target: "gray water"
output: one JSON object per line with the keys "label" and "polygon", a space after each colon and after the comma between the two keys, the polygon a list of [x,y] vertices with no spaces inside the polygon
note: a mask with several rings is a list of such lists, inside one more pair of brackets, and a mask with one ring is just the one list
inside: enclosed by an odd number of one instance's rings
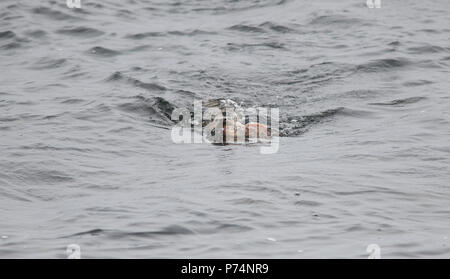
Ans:
{"label": "gray water", "polygon": [[[232,1],[228,0],[199,1],[147,0],[111,1],[81,0],[82,9],[69,9],[63,0],[19,1],[1,0],[0,9],[0,258],[64,258],[67,245],[74,243],[80,245],[83,258],[202,258],[233,257],[290,258],[367,258],[366,247],[370,244],[380,245],[382,258],[450,258],[450,168],[450,96],[450,2],[446,0],[424,1],[382,0],[382,8],[369,9],[363,0],[327,1],[263,0]],[[280,150],[274,154],[260,154],[258,145],[174,144],[171,139],[170,107],[189,107],[194,100],[208,100],[214,98],[226,98],[255,106],[280,107]]]}

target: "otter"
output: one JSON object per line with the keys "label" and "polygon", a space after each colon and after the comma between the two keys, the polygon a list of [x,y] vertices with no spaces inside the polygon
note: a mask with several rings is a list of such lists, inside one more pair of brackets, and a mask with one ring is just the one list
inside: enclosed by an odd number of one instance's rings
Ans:
{"label": "otter", "polygon": [[[247,118],[241,105],[237,104],[236,102],[229,99],[215,99],[204,102],[204,107],[209,108],[219,108],[222,114],[217,116],[211,121],[204,120],[201,126],[206,127],[208,124],[213,123],[217,129],[221,129],[223,139],[222,144],[229,144],[239,142],[239,139],[244,140],[247,142],[255,142],[267,140],[274,136],[278,135],[277,131],[272,131],[272,128],[268,125],[257,122],[250,122]],[[253,113],[256,118],[256,109]]]}

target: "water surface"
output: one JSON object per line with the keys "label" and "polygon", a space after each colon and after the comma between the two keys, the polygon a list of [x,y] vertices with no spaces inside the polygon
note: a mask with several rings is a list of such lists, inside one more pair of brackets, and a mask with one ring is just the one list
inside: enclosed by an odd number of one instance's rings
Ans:
{"label": "water surface", "polygon": [[[367,258],[366,246],[373,243],[380,245],[382,258],[449,258],[450,174],[450,101],[449,97],[450,35],[450,4],[447,0],[424,1],[383,1],[381,9],[368,9],[363,0],[327,1],[262,0],[232,1],[143,1],[82,1],[82,9],[69,9],[63,1],[3,1],[0,6],[0,258],[64,258],[66,246],[74,242],[82,247],[82,258],[214,258],[218,257],[305,258]],[[174,144],[170,137],[169,107],[190,107],[194,99],[205,99],[226,98],[254,106],[279,107],[283,134],[277,154],[261,155],[258,146],[220,146],[205,144]]]}

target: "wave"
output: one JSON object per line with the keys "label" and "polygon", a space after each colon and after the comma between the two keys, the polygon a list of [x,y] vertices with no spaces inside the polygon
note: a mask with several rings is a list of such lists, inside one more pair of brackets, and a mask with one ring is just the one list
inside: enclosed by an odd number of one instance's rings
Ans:
{"label": "wave", "polygon": [[170,31],[166,33],[170,35],[185,36],[204,35],[212,35],[217,33],[215,32],[207,31],[196,29],[195,30],[185,31]]}
{"label": "wave", "polygon": [[420,79],[422,80],[420,80],[408,81],[403,83],[403,85],[408,87],[417,86],[432,84],[434,82],[427,80]]}
{"label": "wave", "polygon": [[420,46],[407,48],[407,51],[412,54],[422,54],[435,53],[446,52],[450,51],[450,48],[443,47],[432,45],[428,45],[424,46]]}
{"label": "wave", "polygon": [[363,20],[358,18],[351,17],[335,14],[337,15],[324,15],[316,16],[311,20],[310,20],[309,24],[314,25],[322,25],[328,27],[330,27],[338,25],[361,25],[362,22],[363,24]]}
{"label": "wave", "polygon": [[241,51],[242,49],[253,48],[260,48],[281,49],[285,49],[285,48],[284,44],[277,42],[264,42],[266,43],[248,44],[244,44],[228,43],[226,47],[227,50],[232,51]]}
{"label": "wave", "polygon": [[416,103],[425,99],[426,99],[426,97],[422,97],[418,96],[420,97],[411,97],[403,99],[398,99],[387,102],[384,102],[370,103],[370,105],[389,106],[404,106],[404,105]]}
{"label": "wave", "polygon": [[23,46],[23,43],[27,43],[30,42],[29,39],[17,36],[17,34],[11,30],[7,30],[7,31],[0,32],[0,41],[4,41],[9,42],[5,44],[0,46],[0,49],[7,50],[19,48]]}
{"label": "wave", "polygon": [[8,50],[15,49],[22,47],[22,44],[21,44],[17,42],[13,42],[0,46],[0,49],[4,50]]}
{"label": "wave", "polygon": [[166,34],[162,32],[144,32],[142,33],[138,33],[126,35],[125,38],[133,39],[137,40],[144,39],[150,37],[156,37],[163,36]]}
{"label": "wave", "polygon": [[65,237],[77,237],[86,235],[95,236],[100,235],[104,235],[108,237],[116,239],[119,238],[140,237],[144,237],[144,238],[157,236],[160,235],[185,235],[194,234],[195,232],[185,227],[178,225],[170,225],[159,230],[151,231],[128,232],[117,230],[94,229],[73,234]]}
{"label": "wave", "polygon": [[136,87],[142,88],[148,90],[152,90],[165,91],[166,87],[163,86],[155,83],[147,83],[131,77],[128,77],[124,75],[120,72],[116,72],[110,76],[107,80],[108,81],[123,81]]}
{"label": "wave", "polygon": [[35,14],[42,15],[50,19],[55,20],[59,20],[76,19],[78,18],[60,11],[54,10],[47,7],[37,7],[31,10]]}
{"label": "wave", "polygon": [[59,59],[54,59],[47,57],[45,57],[40,59],[31,66],[32,69],[38,69],[36,70],[47,69],[53,69],[61,67],[65,65],[67,61],[67,60],[63,58]]}
{"label": "wave", "polygon": [[[139,95],[131,98],[135,101],[125,103],[119,105],[119,109],[130,113],[139,114],[143,116],[148,117],[151,122],[159,124],[167,128],[175,123],[171,118],[172,111],[177,107],[174,104],[161,97],[146,97]],[[365,116],[369,112],[361,111],[356,111],[342,107],[337,107],[339,108],[330,109],[315,113],[298,117],[286,116],[280,118],[279,128],[280,136],[284,137],[297,136],[304,133],[313,125],[321,123],[337,115],[343,115],[357,117]],[[215,107],[223,99],[212,99],[204,102],[204,107]]]}
{"label": "wave", "polygon": [[330,62],[321,62],[323,63],[314,64],[309,67],[295,70],[287,72],[284,79],[276,82],[277,84],[284,85],[292,85],[296,84],[309,85],[316,85],[324,83],[330,81],[334,79],[343,77],[352,73],[355,71],[355,67],[350,64]]}
{"label": "wave", "polygon": [[300,135],[306,132],[313,124],[317,124],[322,122],[333,117],[347,110],[343,107],[339,107],[337,108],[325,110],[317,113],[298,117],[293,117],[289,116],[284,119],[280,119],[280,129],[279,133],[281,137],[285,137],[296,136]]}
{"label": "wave", "polygon": [[218,34],[215,32],[207,31],[196,29],[192,30],[188,30],[182,31],[177,30],[164,32],[144,32],[126,35],[125,38],[136,40],[139,40],[147,38],[160,37],[171,35],[178,36],[186,36],[207,35],[211,35]]}
{"label": "wave", "polygon": [[152,6],[145,7],[144,9],[152,11],[160,11],[164,10],[169,13],[183,14],[192,12],[196,12],[203,13],[208,12],[214,14],[223,14],[235,12],[262,8],[283,5],[288,0],[281,0],[277,1],[269,0],[260,0],[238,1],[233,0],[229,1],[217,0],[213,0],[209,1],[189,1],[185,3],[181,4],[179,1],[173,2],[164,1],[153,3]]}
{"label": "wave", "polygon": [[33,38],[41,38],[45,36],[46,36],[47,32],[43,30],[37,29],[39,30],[34,30],[28,31],[27,30],[26,35]]}
{"label": "wave", "polygon": [[156,123],[167,126],[168,125],[173,124],[171,117],[172,112],[176,107],[168,101],[161,97],[152,97],[148,98],[141,95],[137,96],[133,97],[133,101],[122,104],[119,105],[119,109],[131,113],[136,113],[149,118],[150,121]]}
{"label": "wave", "polygon": [[259,33],[264,33],[265,31],[263,28],[246,25],[240,24],[236,25],[234,25],[228,28],[230,30],[232,30],[244,32]]}
{"label": "wave", "polygon": [[405,58],[387,58],[385,59],[381,59],[370,61],[366,63],[357,66],[356,69],[357,71],[370,72],[376,72],[383,71],[391,69],[401,68],[409,65],[413,63],[409,60]]}
{"label": "wave", "polygon": [[0,32],[0,39],[8,39],[16,37],[16,34],[12,31],[7,30],[7,31]]}
{"label": "wave", "polygon": [[111,57],[120,55],[123,54],[119,51],[114,50],[98,46],[94,47],[89,50],[89,53],[97,56],[106,57]]}
{"label": "wave", "polygon": [[100,36],[104,34],[104,32],[94,28],[84,27],[79,26],[81,27],[70,27],[62,28],[57,30],[56,33],[61,34],[73,36],[86,37],[96,37]]}
{"label": "wave", "polygon": [[279,33],[290,33],[295,31],[294,29],[268,21],[267,21],[256,26],[241,24],[234,25],[232,26],[227,28],[227,29],[236,31],[254,33],[264,33],[272,31]]}
{"label": "wave", "polygon": [[258,25],[261,27],[267,28],[273,31],[280,33],[287,33],[294,32],[295,30],[289,27],[286,27],[286,26],[273,23],[273,22],[268,21]]}

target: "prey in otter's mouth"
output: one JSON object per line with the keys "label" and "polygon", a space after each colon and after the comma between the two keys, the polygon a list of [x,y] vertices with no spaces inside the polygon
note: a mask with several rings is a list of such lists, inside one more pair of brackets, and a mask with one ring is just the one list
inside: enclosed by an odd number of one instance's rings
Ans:
{"label": "prey in otter's mouth", "polygon": [[272,154],[277,152],[279,147],[279,108],[249,107],[244,107],[229,99],[216,99],[205,101],[194,101],[193,111],[186,108],[176,108],[172,111],[171,120],[176,123],[171,132],[171,138],[174,143],[208,143],[222,145],[234,144],[263,143],[260,147],[261,154]]}
{"label": "prey in otter's mouth", "polygon": [[213,143],[230,144],[265,142],[270,141],[271,137],[278,136],[278,131],[270,126],[272,120],[267,116],[267,112],[262,114],[255,108],[245,108],[233,101],[228,99],[218,99],[214,100],[210,100],[203,103],[206,110],[211,110],[215,111],[214,117],[203,119],[202,126],[207,132],[205,135],[209,141],[212,137],[214,138]]}

